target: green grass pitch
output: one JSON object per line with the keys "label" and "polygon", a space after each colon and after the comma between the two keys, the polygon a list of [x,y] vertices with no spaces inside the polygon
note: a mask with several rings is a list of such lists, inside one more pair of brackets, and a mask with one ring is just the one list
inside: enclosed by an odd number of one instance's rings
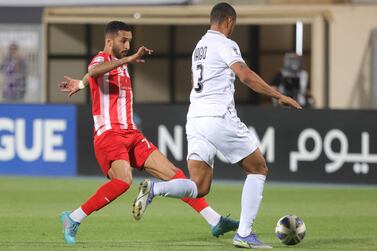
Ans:
{"label": "green grass pitch", "polygon": [[[75,246],[67,246],[63,240],[59,215],[61,211],[74,209],[90,196],[106,179],[94,178],[40,178],[0,177],[0,250],[89,250],[151,250],[155,251],[160,250],[237,250],[232,244],[233,233],[229,233],[217,239],[210,235],[209,227],[203,219],[187,205],[176,199],[162,198],[155,198],[142,219],[138,222],[134,220],[131,214],[131,206],[137,191],[138,182],[136,181],[128,192],[113,203],[85,220],[80,227],[77,238],[78,242]],[[261,208],[254,228],[262,240],[273,245],[274,249],[283,250],[377,250],[377,187],[331,187],[271,184],[267,183]],[[207,199],[214,209],[224,215],[230,213],[232,217],[239,218],[242,183],[228,183],[214,182],[210,195]],[[274,233],[276,221],[285,214],[297,214],[303,219],[307,227],[307,235],[302,243],[288,248],[279,242]]]}

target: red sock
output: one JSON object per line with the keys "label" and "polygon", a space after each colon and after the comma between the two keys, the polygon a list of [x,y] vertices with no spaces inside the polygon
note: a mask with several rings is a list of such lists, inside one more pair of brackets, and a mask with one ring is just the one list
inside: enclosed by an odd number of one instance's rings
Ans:
{"label": "red sock", "polygon": [[[182,198],[181,200],[185,202],[198,212],[202,211],[204,208],[208,207],[208,203],[206,201],[204,197],[200,197],[202,198]],[[187,178],[181,169],[178,169],[177,173],[172,177],[172,179],[176,179],[180,178],[183,179],[187,179]]]}
{"label": "red sock", "polygon": [[129,188],[129,184],[128,184],[121,180],[117,179],[112,179],[112,180],[104,184],[97,190],[95,194],[86,201],[81,207],[83,211],[84,211],[86,215],[90,215],[93,211],[96,211],[102,208],[122,194]]}

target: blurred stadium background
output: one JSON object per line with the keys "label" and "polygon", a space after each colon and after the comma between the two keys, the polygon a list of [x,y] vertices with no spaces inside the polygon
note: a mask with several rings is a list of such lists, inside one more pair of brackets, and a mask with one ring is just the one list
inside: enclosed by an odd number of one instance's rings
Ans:
{"label": "blurred stadium background", "polygon": [[[93,153],[90,96],[88,89],[70,98],[59,92],[57,85],[64,75],[81,79],[92,57],[103,48],[103,27],[110,20],[123,20],[133,26],[133,48],[144,45],[155,50],[154,54],[142,65],[131,65],[130,70],[134,91],[135,119],[142,131],[171,160],[185,170],[186,144],[184,128],[191,86],[190,74],[191,54],[196,42],[207,31],[210,8],[219,1],[207,0],[65,0],[26,0],[0,1],[0,220],[0,250],[38,250],[65,249],[57,219],[60,211],[78,206],[104,180]],[[305,220],[308,230],[308,238],[296,248],[326,250],[376,250],[377,183],[377,0],[234,0],[229,2],[234,6],[238,14],[236,29],[232,37],[240,46],[243,55],[249,66],[269,82],[283,65],[284,54],[294,52],[302,55],[304,68],[309,74],[311,91],[316,105],[299,113],[273,107],[272,101],[250,91],[238,82],[235,95],[239,117],[258,134],[270,171],[257,229],[275,247],[283,248],[273,236],[274,224],[284,214],[298,214]],[[131,190],[118,202],[97,215],[108,224],[80,230],[85,238],[80,238],[79,248],[122,250],[222,250],[231,249],[231,234],[220,240],[213,240],[199,218],[178,203],[170,200],[161,200],[141,226],[131,221],[130,207],[135,190]],[[215,167],[215,182],[209,201],[221,212],[229,212],[237,218],[240,209],[239,200],[243,176],[239,169],[233,168],[219,155]],[[13,97],[5,94],[10,75],[5,62],[12,44],[17,44],[19,57],[27,64],[24,74],[24,95]],[[143,237],[137,233],[150,227],[146,234],[149,242],[143,242]],[[115,226],[117,234],[102,234]],[[96,226],[95,217],[91,217],[88,225]],[[168,226],[161,232],[157,229],[162,223]],[[139,179],[146,174],[134,172],[135,177]],[[181,227],[173,226],[172,222],[178,222]]]}

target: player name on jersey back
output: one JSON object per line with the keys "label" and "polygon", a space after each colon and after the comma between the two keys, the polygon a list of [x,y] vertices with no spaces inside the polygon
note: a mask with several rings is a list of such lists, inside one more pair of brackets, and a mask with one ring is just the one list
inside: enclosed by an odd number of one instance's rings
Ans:
{"label": "player name on jersey back", "polygon": [[206,59],[207,47],[208,46],[204,46],[204,47],[195,48],[194,53],[194,61],[202,60]]}

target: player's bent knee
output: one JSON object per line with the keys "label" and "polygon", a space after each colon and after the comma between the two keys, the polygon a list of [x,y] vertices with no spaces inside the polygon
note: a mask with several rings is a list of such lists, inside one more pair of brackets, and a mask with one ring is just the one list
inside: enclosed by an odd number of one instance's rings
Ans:
{"label": "player's bent knee", "polygon": [[114,176],[110,178],[113,179],[117,179],[122,181],[126,183],[130,186],[132,185],[132,177],[128,176]]}
{"label": "player's bent knee", "polygon": [[263,176],[267,176],[268,172],[269,171],[267,166],[265,164],[261,170],[260,174],[265,175]]}
{"label": "player's bent knee", "polygon": [[130,166],[128,162],[126,161],[120,160],[118,160],[111,163],[111,167],[108,173],[109,178],[112,179],[117,179],[122,181],[130,185],[132,184],[132,171]]}
{"label": "player's bent knee", "polygon": [[254,163],[250,166],[245,169],[248,173],[256,174],[260,174],[266,176],[267,176],[268,172],[268,168],[265,162],[257,162],[259,163]]}
{"label": "player's bent knee", "polygon": [[110,176],[110,171],[109,173],[109,178],[112,179],[117,179],[122,181],[126,183],[130,186],[131,186],[132,182],[132,175],[127,173],[112,172]]}
{"label": "player's bent knee", "polygon": [[262,161],[255,163],[252,168],[252,172],[256,174],[259,174],[267,176],[268,172],[268,168],[265,161]]}

